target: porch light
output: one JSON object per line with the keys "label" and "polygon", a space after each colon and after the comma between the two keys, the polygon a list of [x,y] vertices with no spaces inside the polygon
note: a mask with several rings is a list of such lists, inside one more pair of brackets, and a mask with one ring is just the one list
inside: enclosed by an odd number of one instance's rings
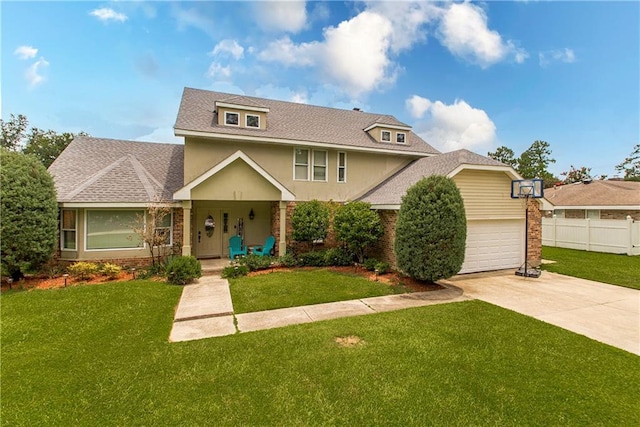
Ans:
{"label": "porch light", "polygon": [[252,220],[255,218],[255,215],[253,210],[252,207],[249,213],[249,219]]}

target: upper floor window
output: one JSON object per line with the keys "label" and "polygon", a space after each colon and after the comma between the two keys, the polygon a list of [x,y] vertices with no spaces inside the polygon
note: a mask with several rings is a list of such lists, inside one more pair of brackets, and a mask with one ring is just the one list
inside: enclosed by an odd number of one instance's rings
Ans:
{"label": "upper floor window", "polygon": [[389,131],[382,130],[381,133],[381,141],[386,142],[391,142],[391,132]]}
{"label": "upper floor window", "polygon": [[403,144],[405,143],[406,139],[406,134],[403,132],[396,132],[396,143]]}
{"label": "upper floor window", "polygon": [[313,181],[327,181],[327,152],[325,151],[313,150]]}
{"label": "upper floor window", "polygon": [[225,125],[235,126],[239,126],[239,113],[231,112],[225,112]]}
{"label": "upper floor window", "polygon": [[337,182],[341,183],[345,183],[346,181],[346,152],[338,152],[337,165]]}
{"label": "upper floor window", "polygon": [[305,149],[296,148],[294,151],[294,180],[309,180],[309,150]]}
{"label": "upper floor window", "polygon": [[247,127],[256,128],[260,128],[260,116],[257,115],[247,114],[245,118],[245,126]]}

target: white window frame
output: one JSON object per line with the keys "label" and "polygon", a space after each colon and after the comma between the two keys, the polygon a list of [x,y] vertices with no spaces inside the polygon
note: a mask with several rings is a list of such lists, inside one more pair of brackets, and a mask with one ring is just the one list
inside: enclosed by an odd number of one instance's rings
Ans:
{"label": "white window frame", "polygon": [[[406,132],[396,132],[396,143],[399,144],[406,144]],[[403,140],[402,142],[398,140],[398,139],[401,134],[403,136]]]}
{"label": "white window frame", "polygon": [[586,210],[585,211],[585,218],[588,219],[595,220],[599,220],[601,215],[600,210],[594,209],[588,209]]}
{"label": "white window frame", "polygon": [[89,209],[85,210],[84,219],[84,231],[83,235],[84,239],[84,250],[88,252],[113,251],[128,251],[143,250],[147,248],[146,244],[143,240],[141,246],[130,247],[116,248],[88,248],[88,237],[89,227],[88,225],[89,213],[95,211],[101,212],[112,211],[126,211],[141,212],[144,214],[145,226],[146,226],[147,217],[147,213],[146,209],[130,209],[124,208],[122,209]]}
{"label": "white window frame", "polygon": [[[259,115],[251,114],[245,114],[245,127],[255,129],[259,129],[260,127],[260,117]],[[257,121],[257,126],[249,126],[248,121],[249,117],[253,117],[257,118],[258,122]]]}
{"label": "white window frame", "polygon": [[[293,152],[293,181],[309,181],[310,167],[310,156],[311,150],[307,148],[294,147]],[[295,152],[298,150],[306,151],[306,163],[304,164],[295,162],[297,157]],[[296,178],[296,166],[306,166],[307,173],[305,178]]]}
{"label": "white window frame", "polygon": [[[347,181],[347,153],[343,151],[338,151],[337,154],[337,170],[336,181],[339,183],[346,183]],[[343,154],[344,164],[341,165],[340,158]],[[340,176],[340,171],[343,170],[343,178],[341,181]]]}
{"label": "white window frame", "polygon": [[[78,213],[77,209],[61,209],[60,220],[60,251],[78,251]],[[74,229],[68,229],[64,228],[64,211],[73,212],[74,214]],[[74,232],[74,249],[66,248],[64,247],[66,242],[65,237],[65,232],[70,232]]]}
{"label": "white window frame", "polygon": [[[231,111],[225,111],[224,114],[224,125],[226,126],[230,126],[239,127],[240,125],[240,113]],[[236,115],[238,119],[236,124],[232,124],[227,122],[227,117],[230,115]]]}
{"label": "white window frame", "polygon": [[161,246],[165,247],[169,247],[173,245],[173,219],[174,221],[173,214],[173,210],[171,210],[171,211],[167,216],[171,217],[170,218],[170,222],[168,226],[161,226],[163,227],[154,226],[154,235],[156,231],[156,230],[163,229],[168,229],[169,233],[169,240],[167,244]]}
{"label": "white window frame", "polygon": [[[328,173],[327,175],[328,167],[328,152],[325,150],[312,150],[312,166],[311,175],[312,181],[317,182],[328,182]],[[316,179],[315,175],[315,171],[316,167],[322,167],[324,170],[324,179]],[[324,157],[324,165],[316,165],[316,153],[323,153]]]}
{"label": "white window frame", "polygon": [[[391,140],[392,132],[387,130],[381,130],[381,134],[380,134],[382,143],[383,142],[389,142],[390,144]],[[385,139],[385,134],[389,135],[388,136],[388,139]]]}

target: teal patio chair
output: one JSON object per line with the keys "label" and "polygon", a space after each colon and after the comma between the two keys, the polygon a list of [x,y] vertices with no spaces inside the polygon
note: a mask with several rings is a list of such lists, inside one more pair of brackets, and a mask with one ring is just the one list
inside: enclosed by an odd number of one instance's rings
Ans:
{"label": "teal patio chair", "polygon": [[229,238],[229,257],[233,260],[237,256],[243,255],[246,256],[247,254],[247,247],[243,245],[242,237],[238,235],[235,235]]}
{"label": "teal patio chair", "polygon": [[253,249],[253,254],[260,256],[269,256],[274,247],[275,243],[275,237],[273,236],[269,236],[266,240],[264,245],[260,246],[255,246]]}

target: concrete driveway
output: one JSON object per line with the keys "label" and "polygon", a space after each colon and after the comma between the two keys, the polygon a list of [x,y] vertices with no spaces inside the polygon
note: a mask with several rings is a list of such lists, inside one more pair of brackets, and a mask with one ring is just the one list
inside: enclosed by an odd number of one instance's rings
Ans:
{"label": "concrete driveway", "polygon": [[488,302],[529,316],[633,353],[640,356],[640,291],[562,275],[544,271],[540,278],[526,278],[515,275],[513,270],[497,272],[462,275],[449,279],[445,283],[461,288],[465,296]]}

